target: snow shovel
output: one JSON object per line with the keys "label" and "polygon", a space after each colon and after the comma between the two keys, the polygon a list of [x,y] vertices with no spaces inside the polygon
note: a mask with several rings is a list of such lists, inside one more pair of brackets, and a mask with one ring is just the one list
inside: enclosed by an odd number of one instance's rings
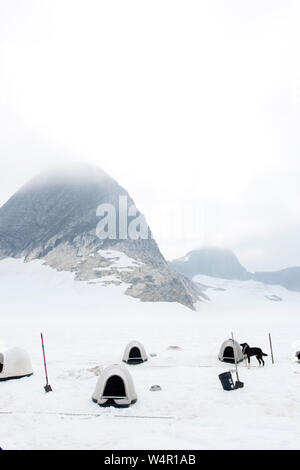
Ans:
{"label": "snow shovel", "polygon": [[242,388],[244,387],[244,383],[238,380],[236,380],[234,387],[234,389]]}
{"label": "snow shovel", "polygon": [[48,377],[46,361],[44,346],[43,338],[43,334],[41,333],[42,350],[43,352],[44,364],[46,380],[46,385],[44,386],[45,392],[49,392],[53,390],[48,382]]}

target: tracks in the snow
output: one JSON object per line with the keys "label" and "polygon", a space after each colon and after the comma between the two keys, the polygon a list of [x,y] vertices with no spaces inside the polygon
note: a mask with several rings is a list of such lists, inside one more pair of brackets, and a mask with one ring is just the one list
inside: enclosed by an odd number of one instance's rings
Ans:
{"label": "tracks in the snow", "polygon": [[[91,418],[100,417],[104,417],[106,415],[97,413],[82,413],[60,412],[53,412],[33,411],[0,411],[0,415],[5,415],[24,414],[47,415],[61,416],[74,417],[86,417]],[[121,418],[144,419],[176,419],[176,417],[168,416],[147,416],[139,415],[114,415],[113,417]]]}

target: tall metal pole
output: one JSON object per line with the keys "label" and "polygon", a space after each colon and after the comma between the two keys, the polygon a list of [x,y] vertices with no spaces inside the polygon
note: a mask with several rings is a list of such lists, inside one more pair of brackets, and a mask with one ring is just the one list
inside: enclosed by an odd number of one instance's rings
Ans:
{"label": "tall metal pole", "polygon": [[233,344],[234,359],[235,363],[236,375],[238,381],[239,381],[238,370],[237,364],[236,353],[235,344],[234,339],[233,332],[231,333]]}

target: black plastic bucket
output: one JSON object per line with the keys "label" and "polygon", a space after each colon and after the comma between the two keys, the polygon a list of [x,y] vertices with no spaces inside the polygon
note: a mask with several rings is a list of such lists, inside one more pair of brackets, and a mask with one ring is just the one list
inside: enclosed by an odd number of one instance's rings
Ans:
{"label": "black plastic bucket", "polygon": [[233,381],[231,372],[228,371],[223,373],[218,376],[220,380],[224,390],[231,391],[229,390],[234,390],[235,386]]}

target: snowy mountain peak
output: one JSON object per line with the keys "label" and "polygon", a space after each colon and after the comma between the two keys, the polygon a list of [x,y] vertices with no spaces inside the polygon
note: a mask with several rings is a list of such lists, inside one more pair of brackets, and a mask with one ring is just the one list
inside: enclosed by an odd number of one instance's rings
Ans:
{"label": "snowy mountain peak", "polygon": [[[127,191],[101,169],[85,165],[75,164],[67,168],[58,168],[37,176],[20,188],[0,209],[0,260],[8,257],[23,258],[27,261],[41,259],[54,269],[72,271],[76,280],[91,281],[109,275],[117,276],[117,281],[128,284],[127,294],[145,301],[164,301],[179,302],[191,308],[201,295],[201,291],[193,282],[171,269],[166,262],[155,241],[143,215],[139,212]],[[130,270],[116,269],[113,260],[102,255],[107,250],[114,250],[138,262],[134,268],[131,263]]]}

